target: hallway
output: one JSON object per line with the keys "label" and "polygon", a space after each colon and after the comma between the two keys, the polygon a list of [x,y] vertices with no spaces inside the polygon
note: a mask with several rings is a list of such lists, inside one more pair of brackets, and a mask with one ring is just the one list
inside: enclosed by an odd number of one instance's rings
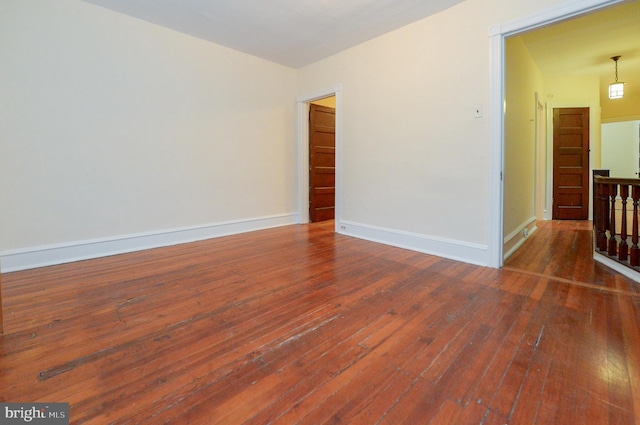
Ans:
{"label": "hallway", "polygon": [[567,283],[588,287],[593,287],[623,294],[640,295],[640,284],[595,261],[593,255],[592,221],[575,220],[555,220],[537,222],[538,230],[530,236],[523,246],[505,261],[504,269],[527,273],[539,277],[547,277],[552,281]]}

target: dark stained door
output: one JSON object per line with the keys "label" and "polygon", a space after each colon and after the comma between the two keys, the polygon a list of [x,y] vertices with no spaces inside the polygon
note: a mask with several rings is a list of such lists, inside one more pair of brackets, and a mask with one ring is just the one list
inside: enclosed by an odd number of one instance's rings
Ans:
{"label": "dark stained door", "polygon": [[310,168],[309,182],[310,222],[316,222],[334,219],[335,213],[335,108],[311,104],[310,108],[309,127],[310,133],[309,162]]}
{"label": "dark stained door", "polygon": [[584,220],[588,219],[589,207],[589,108],[554,108],[553,129],[553,219],[571,219]]}

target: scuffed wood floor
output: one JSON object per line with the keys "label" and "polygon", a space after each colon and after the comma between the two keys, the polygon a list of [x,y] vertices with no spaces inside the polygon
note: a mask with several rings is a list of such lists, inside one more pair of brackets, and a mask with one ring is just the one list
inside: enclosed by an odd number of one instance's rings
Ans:
{"label": "scuffed wood floor", "polygon": [[70,402],[72,424],[296,424],[338,423],[343,424],[640,424],[640,299],[636,284],[585,258],[576,258],[578,234],[591,234],[575,222],[543,226],[501,270],[479,267],[334,234],[330,223],[285,227],[184,245],[3,275],[6,335],[0,337],[0,401]]}

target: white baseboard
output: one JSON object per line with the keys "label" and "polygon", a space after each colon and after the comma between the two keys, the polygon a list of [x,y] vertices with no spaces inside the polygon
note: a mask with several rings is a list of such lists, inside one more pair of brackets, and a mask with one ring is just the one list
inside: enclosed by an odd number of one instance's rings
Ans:
{"label": "white baseboard", "polygon": [[594,260],[633,280],[640,283],[640,274],[634,270],[609,258],[604,255],[595,251],[593,256]]}
{"label": "white baseboard", "polygon": [[294,224],[298,222],[298,215],[294,213],[242,220],[233,221],[158,231],[60,244],[33,247],[0,252],[0,270],[4,273],[101,257],[185,243],[276,227]]}
{"label": "white baseboard", "polygon": [[397,247],[473,264],[485,266],[490,265],[488,247],[489,246],[435,237],[414,233],[345,221],[341,221],[337,227],[338,233]]}
{"label": "white baseboard", "polygon": [[[524,223],[522,224],[511,233],[504,238],[504,251],[506,251],[504,255],[504,260],[508,259],[511,255],[521,247],[527,239],[530,236],[537,230],[536,221],[536,217],[532,217]],[[527,233],[525,236],[524,230],[527,229]]]}

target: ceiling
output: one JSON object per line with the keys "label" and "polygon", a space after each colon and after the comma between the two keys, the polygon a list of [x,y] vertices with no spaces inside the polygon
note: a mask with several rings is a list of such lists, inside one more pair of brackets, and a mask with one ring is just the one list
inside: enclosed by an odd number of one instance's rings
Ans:
{"label": "ceiling", "polygon": [[227,0],[84,0],[84,1],[144,20],[293,68],[299,68],[327,57],[353,46],[441,11],[464,0]]}
{"label": "ceiling", "polygon": [[621,55],[618,64],[619,80],[627,83],[626,91],[634,91],[640,99],[640,1],[636,0],[625,4],[608,8],[597,12],[522,34],[522,39],[543,76],[547,77],[568,76],[598,76],[603,85],[613,82],[615,75],[615,64],[610,58],[616,55]]}

